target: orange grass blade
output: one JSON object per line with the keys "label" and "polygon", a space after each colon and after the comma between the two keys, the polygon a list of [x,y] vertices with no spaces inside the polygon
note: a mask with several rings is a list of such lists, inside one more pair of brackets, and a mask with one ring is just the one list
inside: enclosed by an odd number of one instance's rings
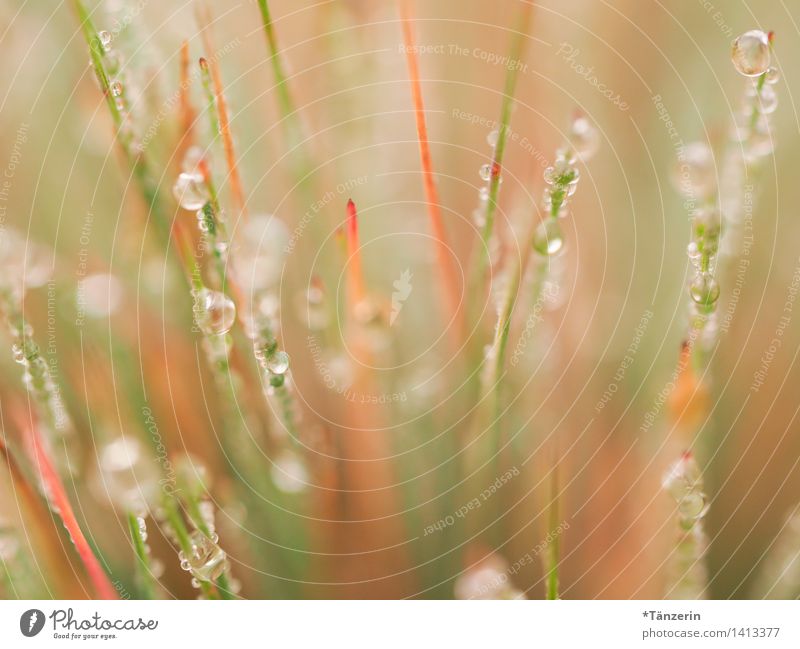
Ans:
{"label": "orange grass blade", "polygon": [[[246,217],[247,213],[242,185],[238,170],[237,160],[231,133],[227,104],[224,96],[222,79],[217,65],[213,58],[207,59],[201,59],[201,66],[206,64],[210,73],[213,85],[219,119],[219,128],[223,143],[230,179],[231,192],[235,203],[241,214]],[[211,35],[211,16],[207,5],[203,3],[198,9],[198,21],[201,26],[201,34],[205,50],[210,57],[214,50]]]}
{"label": "orange grass blade", "polygon": [[45,495],[52,509],[61,519],[85,568],[97,596],[101,599],[118,599],[117,593],[86,539],[75,517],[66,492],[34,423],[29,421],[21,421],[22,429],[27,428],[26,444],[28,453],[39,475]]}
{"label": "orange grass blade", "polygon": [[459,309],[460,299],[459,283],[456,274],[441,213],[441,207],[436,185],[425,118],[424,106],[417,59],[414,46],[412,0],[400,0],[400,9],[408,70],[415,115],[424,187],[431,226],[437,243],[437,254],[448,306],[451,315],[455,315]]}
{"label": "orange grass blade", "polygon": [[352,199],[348,199],[347,206],[347,221],[345,229],[345,235],[348,258],[348,270],[347,275],[349,299],[353,310],[362,302],[365,296],[365,288],[358,236],[358,220],[356,207]]}

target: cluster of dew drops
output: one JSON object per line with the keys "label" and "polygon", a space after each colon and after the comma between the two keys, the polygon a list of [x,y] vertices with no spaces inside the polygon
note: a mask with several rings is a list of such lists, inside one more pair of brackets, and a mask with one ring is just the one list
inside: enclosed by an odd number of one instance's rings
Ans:
{"label": "cluster of dew drops", "polygon": [[[689,287],[689,294],[696,308],[705,313],[713,309],[720,296],[720,287],[712,272],[720,241],[722,217],[715,203],[718,182],[714,154],[706,142],[694,142],[686,146],[673,177],[674,184],[687,199],[701,203],[693,212],[693,235],[686,251],[696,273]],[[737,115],[733,141],[740,146],[747,164],[752,165],[772,153],[773,143],[770,128],[770,117],[777,107],[778,100],[774,87],[780,77],[779,71],[771,63],[771,35],[759,30],[751,30],[738,37],[732,44],[732,61],[737,71],[749,80],[741,108]]]}

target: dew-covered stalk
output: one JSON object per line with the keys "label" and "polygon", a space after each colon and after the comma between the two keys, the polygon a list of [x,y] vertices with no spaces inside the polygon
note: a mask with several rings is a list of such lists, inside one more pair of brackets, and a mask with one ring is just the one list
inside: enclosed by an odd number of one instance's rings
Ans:
{"label": "dew-covered stalk", "polygon": [[[494,149],[491,163],[482,174],[487,184],[479,190],[482,205],[478,207],[479,221],[477,225],[481,228],[481,242],[469,287],[473,290],[480,285],[489,262],[489,254],[500,185],[502,181],[503,163],[515,94],[519,65],[508,65],[505,78],[498,130],[490,135],[490,144]],[[528,36],[527,35],[533,4],[527,1],[523,4],[515,32],[512,37],[508,59],[513,62],[520,61],[523,55]]]}
{"label": "dew-covered stalk", "polygon": [[[207,544],[195,544],[191,535],[181,515],[176,499],[171,494],[164,498],[163,507],[164,527],[178,547],[178,554],[182,569],[189,571],[194,575],[192,568],[193,562],[197,562],[200,567],[201,555]],[[204,597],[208,599],[215,599],[216,593],[213,585],[213,580],[204,575],[202,580],[193,575],[193,586],[199,589]],[[226,558],[221,550],[223,560]],[[208,543],[212,541],[207,538]]]}
{"label": "dew-covered stalk", "polygon": [[[717,310],[721,289],[718,279],[718,257],[723,233],[728,240],[729,252],[737,247],[745,195],[752,191],[752,180],[747,180],[747,174],[757,171],[763,158],[772,152],[770,117],[777,107],[777,96],[773,87],[779,78],[778,70],[770,66],[772,35],[753,29],[738,37],[733,44],[732,57],[735,69],[748,79],[748,86],[725,158],[719,184],[713,153],[705,142],[690,143],[680,153],[674,181],[690,208],[691,240],[686,250],[695,272],[689,286],[690,308],[689,340],[697,343],[695,353],[697,365],[704,367],[708,359],[708,352],[716,340],[719,327]],[[740,161],[743,153],[745,163],[744,168]]]}
{"label": "dew-covered stalk", "polygon": [[148,599],[154,599],[156,595],[156,586],[152,571],[149,555],[149,548],[147,545],[147,533],[145,519],[131,512],[127,512],[127,516],[129,531],[137,561],[137,571],[136,571],[138,583],[143,598]]}
{"label": "dew-covered stalk", "polygon": [[483,386],[482,393],[490,396],[491,419],[493,445],[492,452],[497,453],[501,445],[499,421],[502,413],[502,377],[505,370],[505,358],[513,313],[517,301],[521,279],[524,275],[532,252],[536,252],[535,293],[541,290],[549,262],[548,258],[562,251],[564,241],[559,222],[568,215],[567,204],[576,190],[580,175],[577,163],[579,159],[585,163],[596,153],[599,142],[598,133],[585,116],[579,115],[571,123],[568,142],[556,152],[555,164],[544,171],[544,178],[548,186],[544,199],[545,217],[533,230],[529,238],[525,241],[521,255],[513,260],[505,275],[506,283],[499,307],[493,340],[486,353],[486,362],[482,376]]}
{"label": "dew-covered stalk", "polygon": [[127,90],[121,78],[123,64],[121,55],[111,48],[111,34],[105,31],[98,31],[93,22],[82,0],[72,0],[89,50],[92,66],[109,109],[119,145],[131,169],[146,206],[153,214],[156,227],[163,240],[168,241],[170,236],[169,217],[161,200],[158,186],[150,173],[148,161],[140,144],[135,137],[128,111]]}
{"label": "dew-covered stalk", "polygon": [[179,465],[180,480],[178,494],[188,517],[195,530],[189,534],[192,552],[187,554],[184,550],[182,557],[182,567],[192,573],[194,579],[199,583],[203,581],[212,581],[217,585],[220,596],[224,599],[231,599],[235,596],[234,588],[239,588],[230,577],[230,567],[226,553],[218,546],[218,537],[215,526],[214,506],[207,497],[208,473],[204,467],[192,457],[184,456]]}
{"label": "dew-covered stalk", "polygon": [[[239,261],[242,267],[256,271],[258,258],[266,253],[258,248],[262,241],[248,242],[239,247],[238,254],[242,259],[234,259],[232,267],[227,262],[230,243],[227,224],[209,166],[199,149],[190,149],[184,161],[183,168],[174,189],[176,196],[184,209],[195,210],[202,237],[207,237],[216,259],[217,269],[223,286],[228,285],[236,299],[238,310],[246,335],[253,342],[253,354],[261,369],[268,399],[275,395],[277,415],[294,443],[298,441],[299,431],[296,419],[298,411],[287,374],[289,367],[289,356],[279,347],[271,317],[260,306],[268,302],[277,302],[257,277],[247,293],[241,288],[235,270]],[[213,94],[209,73],[210,65],[201,58],[200,63],[207,104],[206,109],[213,133],[222,119],[218,102]],[[268,233],[270,217],[256,216],[254,226],[263,234]]]}
{"label": "dew-covered stalk", "polygon": [[52,377],[49,366],[41,355],[39,346],[35,341],[33,328],[23,315],[21,309],[21,293],[8,286],[0,286],[0,312],[4,317],[12,339],[12,350],[15,361],[24,367],[23,382],[37,407],[41,421],[44,423],[50,443],[63,439],[72,433],[72,424],[62,400],[60,392]]}
{"label": "dew-covered stalk", "polygon": [[662,486],[677,504],[677,525],[675,547],[672,557],[672,583],[666,594],[669,598],[680,599],[705,599],[707,586],[707,574],[705,560],[708,541],[704,529],[703,520],[709,508],[708,500],[704,491],[701,472],[692,454],[686,450],[665,475]]}
{"label": "dew-covered stalk", "polygon": [[774,140],[771,121],[778,104],[778,98],[775,86],[780,80],[780,72],[771,63],[774,34],[752,29],[738,37],[734,43],[732,53],[733,64],[737,71],[747,79],[745,90],[728,145],[722,168],[720,184],[720,207],[724,218],[725,232],[721,251],[724,258],[739,254],[742,242],[745,210],[754,210],[756,186],[764,166],[765,159],[773,152]]}

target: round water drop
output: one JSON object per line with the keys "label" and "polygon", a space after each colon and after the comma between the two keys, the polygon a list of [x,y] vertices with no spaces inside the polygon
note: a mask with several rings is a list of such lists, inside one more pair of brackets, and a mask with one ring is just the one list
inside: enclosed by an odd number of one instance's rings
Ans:
{"label": "round water drop", "polygon": [[732,61],[738,72],[745,76],[752,77],[761,75],[768,70],[770,63],[770,48],[768,35],[760,30],[752,30],[746,32],[734,40],[732,48]]}
{"label": "round water drop", "polygon": [[774,67],[770,67],[767,71],[766,76],[766,83],[772,85],[777,84],[780,79],[780,73],[778,69]]}
{"label": "round water drop", "polygon": [[581,115],[572,122],[570,129],[570,141],[574,149],[575,153],[585,161],[589,160],[598,150],[600,142],[599,134],[597,130],[585,116]]}
{"label": "round water drop", "polygon": [[222,292],[206,289],[202,289],[195,294],[195,317],[197,324],[206,335],[220,335],[228,333],[234,324],[236,317],[236,308],[234,302]]}
{"label": "round water drop", "polygon": [[183,569],[191,572],[194,578],[200,581],[205,582],[216,580],[224,573],[228,565],[226,553],[217,545],[216,541],[206,537],[200,530],[194,530],[190,536],[190,550],[188,554],[181,551],[179,557]]}
{"label": "round water drop", "polygon": [[141,538],[142,542],[146,542],[148,537],[146,523],[144,517],[140,516],[136,519],[139,535]]}
{"label": "round water drop", "polygon": [[479,193],[479,197],[480,201],[484,202],[488,201],[490,193],[488,188],[484,186],[480,188]]}
{"label": "round water drop", "polygon": [[198,225],[198,229],[202,232],[207,233],[211,230],[211,225],[203,208],[196,211],[196,217]]}
{"label": "round water drop", "polygon": [[173,187],[173,194],[182,208],[191,211],[196,211],[202,208],[208,200],[203,177],[201,174],[194,172],[182,172],[179,175]]}
{"label": "round water drop", "polygon": [[692,299],[695,303],[701,306],[709,307],[716,303],[720,295],[720,288],[716,279],[710,273],[707,272],[698,274],[691,284],[689,292]]}
{"label": "round water drop", "polygon": [[479,175],[482,180],[487,181],[491,179],[492,172],[492,168],[490,164],[485,164],[480,167],[479,171]]}
{"label": "round water drop", "polygon": [[284,351],[277,351],[267,362],[267,368],[272,374],[283,375],[288,371],[290,363],[289,355]]}
{"label": "round water drop", "polygon": [[285,493],[300,493],[307,488],[308,476],[304,463],[294,452],[286,451],[276,458],[271,469],[271,476],[274,483],[277,488]]}
{"label": "round water drop", "polygon": [[683,157],[679,159],[673,173],[673,182],[677,190],[688,198],[698,199],[708,197],[715,191],[717,184],[716,171],[713,154],[709,146],[703,142],[693,142],[686,146],[683,153]]}
{"label": "round water drop", "polygon": [[98,32],[98,38],[101,46],[104,52],[108,52],[111,48],[112,35],[108,30],[102,30]]}
{"label": "round water drop", "polygon": [[122,96],[123,90],[123,86],[121,82],[117,80],[113,80],[109,85],[109,89],[113,97],[118,98]]}
{"label": "round water drop", "polygon": [[536,231],[533,242],[534,249],[541,254],[547,256],[557,254],[563,247],[563,236],[557,220],[549,218],[539,224]]}
{"label": "round water drop", "polygon": [[702,255],[699,249],[697,242],[693,241],[687,245],[687,255],[695,267],[699,269],[700,261]]}
{"label": "round water drop", "polygon": [[499,139],[499,130],[491,130],[487,136],[487,142],[490,147],[495,147]]}
{"label": "round water drop", "polygon": [[709,504],[707,499],[704,493],[696,489],[686,492],[678,502],[678,509],[682,517],[690,520],[695,521],[703,517],[708,512]]}
{"label": "round water drop", "polygon": [[15,361],[20,364],[24,364],[26,362],[26,358],[23,346],[17,343],[12,343],[12,354]]}

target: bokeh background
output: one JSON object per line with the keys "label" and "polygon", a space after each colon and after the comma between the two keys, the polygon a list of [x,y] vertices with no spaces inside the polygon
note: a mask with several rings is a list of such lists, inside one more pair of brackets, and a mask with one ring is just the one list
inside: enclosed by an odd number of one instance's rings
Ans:
{"label": "bokeh background", "polygon": [[[671,380],[686,330],[689,222],[683,200],[671,184],[676,150],[652,98],[659,94],[683,142],[707,141],[720,162],[746,84],[729,60],[732,38],[749,29],[776,30],[773,63],[781,72],[773,131],[775,150],[755,180],[751,260],[737,285],[735,272],[721,275],[720,314],[733,313],[712,354],[707,382],[712,406],[692,443],[712,505],[707,516],[709,593],[713,597],[762,597],[757,580],[767,550],[798,502],[800,445],[798,406],[800,332],[793,314],[759,389],[753,379],[774,339],[798,266],[798,117],[793,94],[800,85],[800,7],[781,0],[715,2],[547,0],[536,3],[518,84],[502,185],[495,242],[502,255],[518,255],[526,226],[539,216],[543,173],[578,110],[601,132],[601,149],[585,167],[564,228],[567,246],[551,279],[558,288],[533,330],[522,361],[509,372],[507,429],[521,473],[489,503],[500,533],[498,553],[511,565],[544,538],[548,439],[561,448],[562,590],[563,598],[659,598],[666,592],[665,566],[675,539],[674,505],[661,490],[662,475],[682,445],[658,396]],[[316,518],[341,522],[349,517],[338,497],[348,489],[338,476],[331,435],[359,407],[383,412],[390,423],[380,433],[410,469],[403,498],[437,502],[426,445],[415,442],[416,414],[434,408],[433,428],[459,424],[464,405],[448,400],[461,375],[441,370],[449,353],[438,308],[437,278],[426,213],[414,119],[396,5],[388,1],[271,2],[291,88],[309,138],[303,145],[314,159],[311,195],[299,184],[283,132],[256,2],[214,2],[213,30],[250,210],[274,214],[293,232],[312,208],[309,195],[322,204],[301,229],[296,248],[281,262],[281,338],[289,356],[306,427],[323,459],[309,464],[308,497],[316,503]],[[9,184],[0,204],[2,223],[49,247],[54,283],[27,292],[24,309],[51,358],[79,438],[78,476],[66,482],[83,526],[121,584],[129,581],[133,563],[124,520],[88,487],[99,439],[135,431],[140,413],[128,394],[129,383],[143,383],[170,453],[186,449],[203,459],[212,474],[228,475],[220,452],[217,397],[191,330],[191,302],[174,264],[175,249],[159,249],[145,225],[146,211],[116,150],[109,117],[87,62],[87,50],[70,3],[1,0],[0,161]],[[479,168],[491,158],[487,137],[499,115],[508,46],[520,5],[516,0],[418,2],[416,35],[432,156],[453,253],[468,273],[478,241],[471,215],[478,203]],[[371,289],[388,300],[402,271],[411,268],[413,289],[389,335],[392,352],[378,373],[385,391],[407,397],[392,406],[358,406],[325,386],[295,304],[313,276],[322,276],[332,301],[343,293],[337,234],[350,196],[358,203],[365,272]],[[134,116],[140,130],[157,126],[148,145],[164,163],[156,170],[168,192],[174,179],[175,109],[164,109],[177,86],[180,44],[188,39],[193,60],[203,52],[192,4],[177,0],[141,3],[106,0],[93,16],[100,27],[132,18],[113,43],[127,59]],[[422,596],[412,539],[439,517],[422,506],[419,533],[400,532],[404,557],[353,545],[346,524],[321,523],[314,540],[322,559],[304,596]],[[5,534],[17,534],[29,568],[3,596],[85,596],[85,580],[56,521],[35,532],[6,471],[0,467],[0,513]],[[246,540],[247,512],[239,511],[223,476],[213,490],[221,536],[246,596],[260,596],[257,563]],[[76,325],[76,286],[91,272],[118,276],[123,297],[116,313]],[[13,412],[30,406],[10,353],[0,354],[2,425],[13,436]],[[155,524],[150,541],[167,566],[165,593],[184,598],[193,591]],[[541,562],[533,560],[512,576],[530,598],[543,596]],[[531,304],[522,299],[511,333],[512,348],[521,339]],[[376,563],[356,586],[336,586],[358,572],[363,551]],[[490,336],[494,306],[488,295],[477,336]],[[388,578],[398,564],[409,566],[402,580]],[[377,475],[375,485],[398,485],[397,478]],[[463,566],[474,546],[457,549]],[[619,368],[627,353],[634,359],[620,377]],[[612,384],[614,392],[601,409],[596,407]],[[51,548],[51,563],[40,558],[43,545]]]}

